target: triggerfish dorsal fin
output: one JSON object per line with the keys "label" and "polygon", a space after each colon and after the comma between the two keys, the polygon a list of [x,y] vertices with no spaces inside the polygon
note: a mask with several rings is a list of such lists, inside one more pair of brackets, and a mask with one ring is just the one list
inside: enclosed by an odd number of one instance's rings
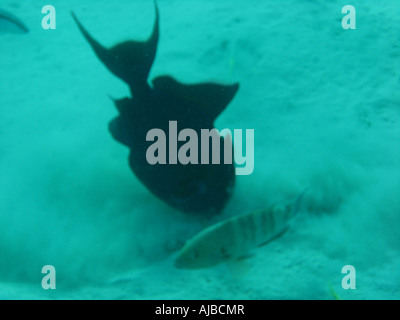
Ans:
{"label": "triggerfish dorsal fin", "polygon": [[71,12],[72,16],[86,40],[88,41],[97,56],[108,69],[115,75],[131,86],[139,83],[141,84],[146,82],[149,73],[156,54],[157,47],[159,36],[159,15],[157,5],[155,4],[156,17],[152,33],[149,39],[144,42],[132,41],[128,41],[118,44],[111,48],[107,49],[91,36],[87,30],[83,26],[73,12]]}
{"label": "triggerfish dorsal fin", "polygon": [[189,84],[183,84],[169,76],[160,76],[151,81],[156,89],[180,100],[182,110],[177,110],[178,112],[183,113],[188,109],[192,109],[192,117],[198,121],[199,118],[205,122],[209,121],[213,122],[232,100],[239,88],[239,84],[237,83],[230,85],[222,85],[213,83]]}

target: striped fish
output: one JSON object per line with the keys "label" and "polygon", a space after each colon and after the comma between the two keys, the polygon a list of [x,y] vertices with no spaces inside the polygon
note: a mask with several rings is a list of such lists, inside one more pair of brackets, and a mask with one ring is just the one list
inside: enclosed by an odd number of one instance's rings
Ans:
{"label": "striped fish", "polygon": [[223,262],[227,262],[241,260],[249,256],[253,249],[264,245],[276,239],[286,232],[289,226],[289,221],[299,210],[302,199],[307,188],[297,198],[294,202],[288,205],[277,205],[264,209],[231,218],[211,226],[205,229],[188,241],[180,251],[175,261],[175,267],[181,269],[200,269],[213,267]]}

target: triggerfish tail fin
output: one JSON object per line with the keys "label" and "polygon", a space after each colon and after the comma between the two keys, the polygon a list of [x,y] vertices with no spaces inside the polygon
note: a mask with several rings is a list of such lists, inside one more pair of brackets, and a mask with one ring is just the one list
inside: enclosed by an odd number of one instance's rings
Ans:
{"label": "triggerfish tail fin", "polygon": [[152,33],[148,40],[144,42],[132,41],[128,41],[120,43],[109,49],[100,44],[97,40],[93,38],[80,22],[74,13],[71,12],[72,16],[81,32],[90,45],[97,56],[106,67],[115,75],[131,86],[146,82],[149,73],[155,57],[156,53],[159,36],[159,14],[157,6],[155,2],[155,7],[156,17]]}

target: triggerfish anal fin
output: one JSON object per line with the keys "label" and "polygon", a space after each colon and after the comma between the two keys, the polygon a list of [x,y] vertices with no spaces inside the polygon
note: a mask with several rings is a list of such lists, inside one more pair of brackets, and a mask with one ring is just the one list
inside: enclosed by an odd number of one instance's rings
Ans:
{"label": "triggerfish anal fin", "polygon": [[0,32],[2,31],[14,33],[28,33],[29,31],[28,27],[17,17],[14,15],[4,10],[0,9]]}

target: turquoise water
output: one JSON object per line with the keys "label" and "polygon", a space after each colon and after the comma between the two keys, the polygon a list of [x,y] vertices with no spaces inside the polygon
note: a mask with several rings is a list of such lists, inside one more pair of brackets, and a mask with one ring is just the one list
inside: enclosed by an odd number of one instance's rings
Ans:
{"label": "turquoise water", "polygon": [[[254,129],[254,173],[236,177],[236,184],[230,200],[219,215],[203,218],[175,210],[154,196],[132,173],[128,165],[128,149],[114,140],[107,129],[108,122],[118,114],[108,96],[123,97],[130,94],[127,86],[108,71],[98,60],[74,23],[69,11],[74,11],[88,30],[104,45],[110,46],[127,39],[144,40],[150,35],[154,19],[153,1],[51,1],[56,10],[56,30],[44,30],[41,25],[43,15],[38,1],[28,0],[21,2],[3,1],[1,9],[11,12],[28,26],[30,33],[16,34],[0,29],[0,177],[0,299],[336,299],[399,299],[400,271],[400,40],[400,4],[395,0],[351,2],[356,10],[356,30],[342,29],[342,1],[207,1],[159,0],[160,20],[160,42],[150,78],[168,74],[185,83],[216,82],[241,84],[238,93],[214,124],[219,129]],[[308,184],[301,209],[284,235],[268,245],[254,251],[255,255],[245,261],[249,270],[239,277],[231,273],[225,264],[202,270],[184,270],[173,268],[176,254],[186,241],[204,228],[222,220],[295,197]],[[50,264],[56,269],[56,289],[43,290],[41,269]],[[356,289],[344,289],[342,267],[353,265],[356,272]]]}

